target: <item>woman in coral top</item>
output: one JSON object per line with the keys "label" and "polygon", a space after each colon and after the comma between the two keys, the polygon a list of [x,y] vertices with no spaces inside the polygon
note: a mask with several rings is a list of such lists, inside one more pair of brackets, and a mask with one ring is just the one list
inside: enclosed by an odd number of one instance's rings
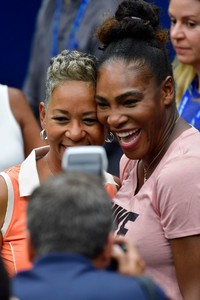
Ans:
{"label": "woman in coral top", "polygon": [[[1,238],[1,255],[6,266],[10,276],[11,276],[20,270],[30,268],[31,262],[28,253],[26,226],[26,217],[27,197],[30,195],[34,188],[49,177],[62,172],[61,163],[65,149],[71,146],[96,145],[102,145],[105,137],[104,128],[97,119],[96,104],[94,100],[95,95],[96,75],[96,57],[75,51],[69,52],[65,50],[52,59],[47,75],[46,96],[45,102],[40,102],[40,115],[42,128],[41,137],[48,142],[49,146],[47,146],[33,150],[26,160],[22,164],[13,167],[0,174],[0,216]],[[105,184],[110,186],[109,183],[115,188],[115,183],[113,178],[110,174],[106,173]]]}

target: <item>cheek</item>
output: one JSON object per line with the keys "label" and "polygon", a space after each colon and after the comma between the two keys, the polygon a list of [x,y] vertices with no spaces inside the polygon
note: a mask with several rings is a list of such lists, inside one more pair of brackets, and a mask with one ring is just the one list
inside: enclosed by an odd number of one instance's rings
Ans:
{"label": "cheek", "polygon": [[200,31],[198,34],[194,32],[193,33],[189,32],[188,31],[186,36],[188,43],[190,43],[190,46],[191,44],[194,48],[199,49],[199,43],[200,35]]}
{"label": "cheek", "polygon": [[47,129],[48,140],[53,142],[57,140],[62,133],[61,129],[59,127],[55,126],[50,126],[48,130]]}
{"label": "cheek", "polygon": [[100,124],[96,126],[90,128],[90,130],[88,130],[88,135],[89,133],[91,140],[92,138],[92,144],[97,145],[102,145],[104,142],[105,136],[104,131],[104,127]]}
{"label": "cheek", "polygon": [[102,111],[98,109],[97,110],[97,117],[100,123],[104,125],[105,126],[107,122],[108,114],[109,116],[108,112]]}
{"label": "cheek", "polygon": [[199,57],[200,46],[199,42],[200,38],[200,33],[199,35],[193,38],[191,42],[191,44],[192,44],[194,49],[195,49],[198,54]]}

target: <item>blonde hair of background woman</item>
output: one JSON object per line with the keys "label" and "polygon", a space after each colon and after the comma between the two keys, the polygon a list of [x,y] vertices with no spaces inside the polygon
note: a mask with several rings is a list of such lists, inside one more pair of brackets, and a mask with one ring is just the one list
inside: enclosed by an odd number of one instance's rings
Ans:
{"label": "blonde hair of background woman", "polygon": [[176,85],[176,102],[178,107],[184,93],[189,86],[193,80],[196,74],[195,70],[193,67],[193,66],[185,64],[179,62],[175,56],[175,58],[173,62],[173,69],[174,77]]}

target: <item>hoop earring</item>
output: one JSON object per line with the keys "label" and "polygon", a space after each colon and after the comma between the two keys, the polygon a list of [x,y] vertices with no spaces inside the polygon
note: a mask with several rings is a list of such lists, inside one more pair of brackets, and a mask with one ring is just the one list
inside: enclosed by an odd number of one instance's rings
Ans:
{"label": "hoop earring", "polygon": [[42,129],[40,133],[40,136],[41,140],[47,140],[47,136],[46,131],[45,129]]}
{"label": "hoop earring", "polygon": [[114,140],[114,134],[111,132],[110,131],[107,135],[107,136],[105,140],[106,143],[112,143]]}

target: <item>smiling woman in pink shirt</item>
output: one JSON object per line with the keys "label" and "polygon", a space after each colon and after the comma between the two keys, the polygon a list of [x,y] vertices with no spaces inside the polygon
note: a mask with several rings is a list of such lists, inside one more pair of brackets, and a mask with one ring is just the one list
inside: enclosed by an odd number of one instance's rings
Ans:
{"label": "smiling woman in pink shirt", "polygon": [[142,0],[122,1],[113,17],[106,20],[99,29],[97,34],[102,44],[103,52],[99,63],[96,98],[98,118],[117,138],[124,153],[120,165],[120,171],[121,187],[113,200],[114,215],[118,226],[115,233],[128,236],[137,247],[146,264],[146,273],[151,276],[164,289],[171,300],[200,300],[200,180],[200,133],[181,118],[178,113],[175,100],[175,87],[172,69],[166,48],[166,44],[168,40],[168,32],[160,29],[159,24],[160,11],[158,7]]}

